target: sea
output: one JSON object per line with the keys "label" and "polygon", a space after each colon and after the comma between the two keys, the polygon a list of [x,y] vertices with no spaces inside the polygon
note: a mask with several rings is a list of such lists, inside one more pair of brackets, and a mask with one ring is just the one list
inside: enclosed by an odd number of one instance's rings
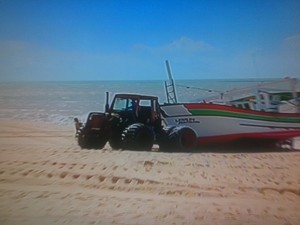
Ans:
{"label": "sea", "polygon": [[[17,120],[25,120],[43,122],[48,122],[60,125],[72,125],[75,116],[83,120],[87,113],[93,111],[104,111],[105,97],[105,92],[109,92],[111,101],[115,93],[132,93],[158,96],[161,104],[166,103],[165,84],[163,80],[147,80],[140,81],[80,81],[38,82],[4,82],[0,83],[0,119]],[[247,86],[266,81],[270,81],[270,79],[224,79],[220,80],[179,80],[175,81],[176,87],[178,102],[195,102],[202,98],[231,89]]]}

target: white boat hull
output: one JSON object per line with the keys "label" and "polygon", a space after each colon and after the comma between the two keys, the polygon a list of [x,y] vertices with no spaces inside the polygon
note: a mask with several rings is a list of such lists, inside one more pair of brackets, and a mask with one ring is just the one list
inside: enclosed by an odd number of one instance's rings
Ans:
{"label": "white boat hull", "polygon": [[214,104],[196,103],[190,103],[186,104],[167,105],[161,106],[164,123],[168,126],[174,126],[183,125],[192,128],[195,132],[200,143],[221,142],[228,142],[243,138],[256,139],[271,139],[276,141],[285,140],[296,136],[300,136],[300,114],[290,113],[272,113],[260,112],[251,110],[240,109],[233,107]]}

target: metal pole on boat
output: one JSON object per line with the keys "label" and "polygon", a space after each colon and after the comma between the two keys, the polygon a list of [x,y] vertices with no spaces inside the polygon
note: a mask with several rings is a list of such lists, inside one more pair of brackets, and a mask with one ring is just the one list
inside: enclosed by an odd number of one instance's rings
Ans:
{"label": "metal pole on boat", "polygon": [[288,78],[290,81],[290,87],[291,85],[293,99],[295,100],[296,110],[298,114],[300,111],[300,102],[298,98],[297,85],[297,79],[295,78]]}
{"label": "metal pole on boat", "polygon": [[262,105],[260,91],[261,90],[257,89],[255,94],[256,104],[256,109],[257,111],[261,111],[262,109]]}
{"label": "metal pole on boat", "polygon": [[297,95],[296,87],[297,83],[297,80],[294,78],[289,78],[290,82],[291,89],[292,91],[292,95],[294,99],[297,99],[298,96]]}
{"label": "metal pole on boat", "polygon": [[168,60],[165,61],[168,75],[169,79],[169,85],[166,81],[165,83],[165,87],[167,98],[168,103],[177,103],[177,96],[176,92],[175,85],[172,75],[170,67]]}

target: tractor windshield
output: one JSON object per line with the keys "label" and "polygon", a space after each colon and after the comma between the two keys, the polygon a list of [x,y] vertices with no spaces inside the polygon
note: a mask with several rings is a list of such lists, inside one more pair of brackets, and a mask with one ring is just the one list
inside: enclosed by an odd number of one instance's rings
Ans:
{"label": "tractor windshield", "polygon": [[113,106],[113,111],[124,111],[126,109],[127,105],[127,99],[121,98],[116,98]]}
{"label": "tractor windshield", "polygon": [[131,111],[135,110],[135,109],[137,105],[138,104],[136,99],[120,98],[116,98],[112,109],[117,112],[124,111]]}

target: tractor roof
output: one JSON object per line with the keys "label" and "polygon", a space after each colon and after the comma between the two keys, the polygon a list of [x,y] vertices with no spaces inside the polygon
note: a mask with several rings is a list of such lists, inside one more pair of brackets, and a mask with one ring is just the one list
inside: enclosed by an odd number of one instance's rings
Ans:
{"label": "tractor roof", "polygon": [[141,95],[137,94],[117,94],[116,93],[115,98],[119,97],[117,98],[126,98],[141,99],[145,99],[143,100],[152,99],[158,99],[158,97],[154,96]]}

